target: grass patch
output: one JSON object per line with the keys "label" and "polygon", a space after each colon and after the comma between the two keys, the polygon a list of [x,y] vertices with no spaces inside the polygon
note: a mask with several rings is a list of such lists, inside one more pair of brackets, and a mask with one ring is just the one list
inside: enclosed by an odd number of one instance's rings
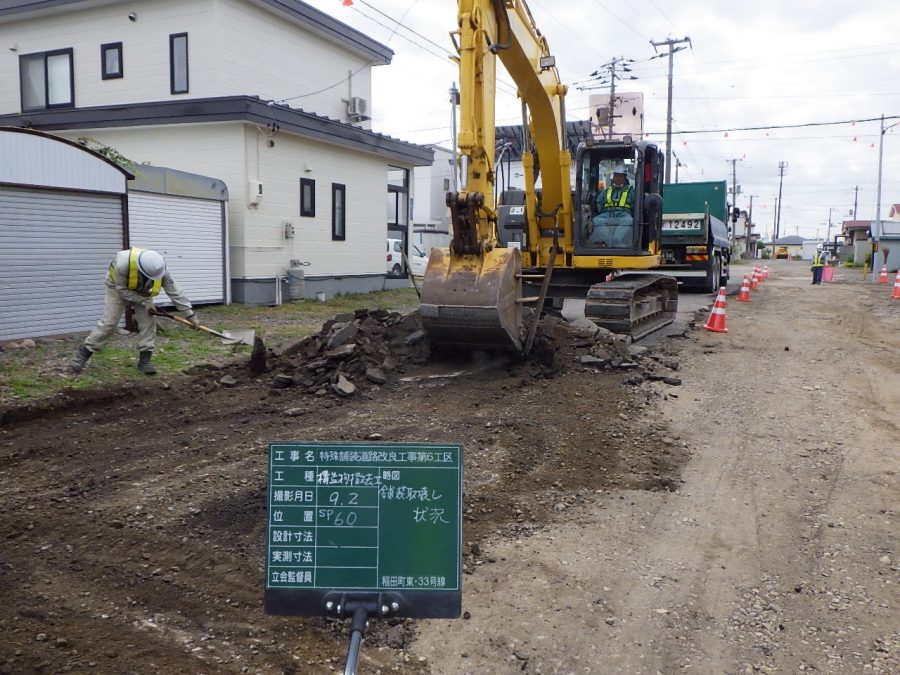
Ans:
{"label": "grass patch", "polygon": [[[0,348],[0,405],[14,405],[51,397],[64,388],[84,389],[118,385],[147,379],[136,368],[138,358],[137,337],[133,335],[115,335],[103,349],[92,356],[83,372],[75,376],[65,372],[66,365],[75,354],[84,334],[65,339],[38,339],[36,347]],[[252,329],[271,347],[295,342],[319,331],[323,322],[339,314],[362,308],[407,312],[419,307],[418,297],[412,288],[370,293],[339,295],[322,302],[307,300],[287,303],[277,307],[242,305],[199,307],[196,311],[201,324],[215,330]],[[219,338],[164,319],[158,319],[156,347],[152,361],[158,372],[155,379],[165,381],[174,379],[191,367],[206,364],[223,364],[241,355],[249,355],[251,347],[243,345],[224,345]]]}

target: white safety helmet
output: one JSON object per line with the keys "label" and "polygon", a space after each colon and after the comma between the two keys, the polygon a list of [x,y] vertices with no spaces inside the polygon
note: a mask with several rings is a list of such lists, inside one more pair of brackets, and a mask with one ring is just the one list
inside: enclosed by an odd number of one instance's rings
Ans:
{"label": "white safety helmet", "polygon": [[613,172],[615,174],[619,174],[626,175],[627,171],[624,163],[619,163],[614,167]]}
{"label": "white safety helmet", "polygon": [[151,250],[144,250],[139,253],[137,261],[137,265],[140,272],[145,276],[153,280],[158,280],[162,278],[166,271],[166,267],[164,259],[159,253]]}

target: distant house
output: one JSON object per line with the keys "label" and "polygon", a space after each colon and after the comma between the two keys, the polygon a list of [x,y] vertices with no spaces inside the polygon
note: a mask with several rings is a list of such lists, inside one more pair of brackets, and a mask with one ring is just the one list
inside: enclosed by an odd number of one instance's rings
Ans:
{"label": "distant house", "polygon": [[871,220],[845,220],[842,224],[842,230],[845,240],[845,256],[848,258],[852,255],[854,261],[860,264],[864,262],[870,251],[870,245],[869,241],[871,230]]}
{"label": "distant house", "polygon": [[450,232],[450,210],[446,203],[446,194],[453,189],[454,155],[452,150],[436,145],[431,147],[434,152],[434,160],[431,166],[417,168],[414,174],[415,194],[412,223],[413,229],[412,239],[426,252],[433,246],[444,247],[449,246]]}
{"label": "distant house", "polygon": [[900,221],[900,204],[892,204],[889,211],[889,218],[893,220]]}
{"label": "distant house", "polygon": [[804,238],[799,236],[785,236],[774,240],[768,247],[770,256],[776,257],[780,248],[786,248],[789,258],[801,257]]}
{"label": "distant house", "polygon": [[[525,180],[522,162],[522,155],[525,141],[521,125],[511,125],[496,127],[497,167],[496,171],[498,188],[502,191],[509,188],[521,190],[525,188]],[[566,141],[573,161],[578,144],[591,135],[591,123],[589,119],[566,122]],[[572,184],[574,187],[574,168],[576,164],[572,161]],[[539,176],[537,186],[540,186]]]}
{"label": "distant house", "polygon": [[886,266],[890,272],[893,273],[900,269],[900,219],[896,220],[881,220],[882,227],[879,238],[879,254],[876,258],[875,267]]}
{"label": "distant house", "polygon": [[817,250],[825,244],[825,240],[816,238],[818,239],[804,239],[801,248],[800,256],[802,260],[812,260],[816,254]]}
{"label": "distant house", "polygon": [[5,47],[0,69],[0,124],[49,131],[68,139],[89,136],[139,164],[144,163],[222,179],[228,191],[228,257],[233,296],[247,302],[276,302],[288,270],[297,262],[306,263],[306,294],[377,290],[384,286],[384,245],[389,231],[407,233],[413,189],[412,169],[432,164],[433,150],[370,131],[373,67],[391,63],[392,50],[299,0],[156,0],[150,3],[119,0],[14,0],[0,4],[0,41]]}

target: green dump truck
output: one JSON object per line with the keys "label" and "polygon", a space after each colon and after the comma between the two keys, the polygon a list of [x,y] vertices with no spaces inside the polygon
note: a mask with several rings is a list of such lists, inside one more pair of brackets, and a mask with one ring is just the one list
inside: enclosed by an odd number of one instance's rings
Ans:
{"label": "green dump truck", "polygon": [[664,184],[663,192],[663,204],[660,271],[677,278],[681,287],[699,289],[713,293],[726,284],[730,275],[731,249],[728,226],[727,185],[725,181]]}

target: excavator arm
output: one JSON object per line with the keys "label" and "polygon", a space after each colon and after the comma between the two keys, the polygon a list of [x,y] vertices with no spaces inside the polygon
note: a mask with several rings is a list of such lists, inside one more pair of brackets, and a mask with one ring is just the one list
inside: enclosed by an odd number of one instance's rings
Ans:
{"label": "excavator arm", "polygon": [[[457,45],[460,74],[460,108],[459,153],[465,167],[465,189],[446,194],[451,213],[452,237],[449,249],[433,249],[423,284],[421,314],[426,330],[434,342],[467,347],[476,346],[522,350],[523,342],[522,254],[529,265],[544,265],[558,253],[571,254],[572,230],[572,204],[570,180],[570,156],[565,139],[565,87],[561,82],[546,42],[523,0],[459,0]],[[495,108],[498,58],[516,84],[523,109],[523,125],[527,138],[523,160],[526,178],[527,251],[498,247],[495,193]],[[538,206],[534,181],[532,145],[541,158],[542,198]]]}

